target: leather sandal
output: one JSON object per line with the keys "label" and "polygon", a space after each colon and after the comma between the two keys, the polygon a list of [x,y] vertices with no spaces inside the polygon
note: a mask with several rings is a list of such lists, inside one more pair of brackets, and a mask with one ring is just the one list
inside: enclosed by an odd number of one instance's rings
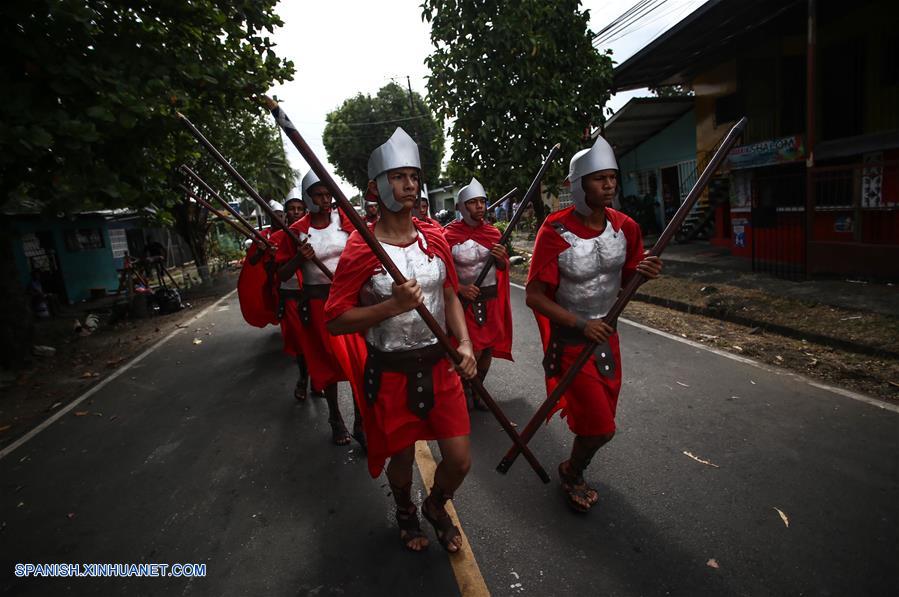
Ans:
{"label": "leather sandal", "polygon": [[398,526],[400,530],[400,539],[408,551],[418,552],[425,551],[428,547],[427,543],[419,549],[415,549],[410,545],[414,539],[427,538],[420,525],[417,508],[414,504],[410,504],[410,508],[407,511],[397,507],[396,514],[396,518]]}
{"label": "leather sandal", "polygon": [[[447,552],[452,554],[461,551],[461,546],[456,546],[453,540],[461,535],[459,528],[454,525],[450,516],[446,511],[445,506],[441,505],[436,516],[433,516],[429,511],[429,504],[433,504],[432,498],[437,492],[443,500],[451,499],[451,495],[444,494],[440,488],[435,485],[430,495],[426,498],[421,510],[423,516],[433,527],[438,540],[442,546]],[[439,507],[433,506],[436,510]]]}
{"label": "leather sandal", "polygon": [[339,419],[328,419],[332,430],[332,440],[335,445],[342,446],[348,445],[351,441],[351,437],[343,421]]}
{"label": "leather sandal", "polygon": [[581,513],[587,513],[598,502],[598,494],[595,489],[589,486],[581,475],[573,475],[568,467],[568,461],[559,464],[558,470],[561,488],[567,499],[566,501],[571,508],[576,512]]}

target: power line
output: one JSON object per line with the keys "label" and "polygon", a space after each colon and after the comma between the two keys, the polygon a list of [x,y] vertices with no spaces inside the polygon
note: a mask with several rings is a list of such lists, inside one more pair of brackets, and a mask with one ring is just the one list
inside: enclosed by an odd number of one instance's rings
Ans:
{"label": "power line", "polygon": [[600,44],[610,37],[628,26],[637,19],[648,9],[652,8],[652,4],[659,0],[640,0],[627,12],[604,28],[601,33],[597,34],[594,38],[594,45]]}
{"label": "power line", "polygon": [[[641,9],[637,12],[633,13],[629,19],[616,27],[608,29],[603,35],[597,35],[594,39],[594,46],[597,47],[602,44],[607,44],[633,32],[639,29],[648,23],[640,23],[658,9],[666,4],[669,0],[653,0],[651,4],[644,3]],[[665,14],[669,14],[674,11],[670,11]]]}

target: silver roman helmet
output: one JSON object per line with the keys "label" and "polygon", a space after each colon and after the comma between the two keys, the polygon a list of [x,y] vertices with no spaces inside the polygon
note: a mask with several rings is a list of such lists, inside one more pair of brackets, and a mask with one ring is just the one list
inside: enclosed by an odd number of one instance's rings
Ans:
{"label": "silver roman helmet", "polygon": [[593,210],[586,204],[585,193],[581,183],[581,177],[598,171],[610,169],[619,170],[613,149],[607,141],[601,136],[597,136],[595,143],[591,148],[579,151],[571,158],[569,174],[567,180],[570,184],[571,197],[576,211],[582,215],[589,216]]}
{"label": "silver roman helmet", "polygon": [[286,207],[292,201],[302,201],[302,195],[301,191],[299,187],[293,187],[287,195],[284,202],[283,206]]}
{"label": "silver roman helmet", "polygon": [[[399,212],[402,208],[402,204],[396,201],[387,178],[387,172],[394,169],[407,167],[421,170],[420,158],[418,148],[413,139],[401,128],[397,127],[391,137],[383,144],[375,149],[369,158],[367,170],[369,180],[376,181],[381,201],[386,208],[393,212]],[[367,194],[366,198],[370,200],[376,200]]]}
{"label": "silver roman helmet", "polygon": [[309,189],[317,184],[321,182],[319,178],[312,169],[303,178],[301,182],[301,195],[309,212],[314,214],[320,212],[320,208],[314,202],[309,194]]}
{"label": "silver roman helmet", "polygon": [[461,215],[464,222],[470,226],[477,226],[480,224],[472,218],[465,207],[465,203],[470,200],[477,198],[482,198],[487,199],[487,194],[480,182],[473,177],[469,183],[460,190],[456,204],[457,208]]}

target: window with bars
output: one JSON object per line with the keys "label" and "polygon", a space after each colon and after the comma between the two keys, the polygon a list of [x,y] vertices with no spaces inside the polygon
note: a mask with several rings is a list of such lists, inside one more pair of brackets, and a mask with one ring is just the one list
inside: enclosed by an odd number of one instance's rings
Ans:
{"label": "window with bars", "polygon": [[110,247],[112,251],[113,258],[121,258],[128,252],[127,235],[125,229],[109,229]]}

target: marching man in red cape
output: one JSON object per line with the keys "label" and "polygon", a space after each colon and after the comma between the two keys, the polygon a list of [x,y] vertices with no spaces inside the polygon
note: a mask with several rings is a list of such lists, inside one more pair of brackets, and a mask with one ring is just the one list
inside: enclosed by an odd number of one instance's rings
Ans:
{"label": "marching man in red cape", "polygon": [[[479,378],[483,381],[488,373],[493,356],[511,360],[512,326],[510,299],[509,262],[506,248],[498,243],[502,233],[494,226],[484,221],[487,201],[485,188],[473,177],[470,183],[461,189],[457,201],[457,207],[463,218],[452,222],[444,229],[444,235],[451,249],[459,281],[459,295],[465,307],[466,322],[473,345]],[[495,265],[491,266],[480,288],[473,284],[486,262],[490,254],[495,258]],[[466,393],[470,409],[488,410],[479,399],[473,397],[470,387],[466,384]]]}
{"label": "marching man in red cape", "polygon": [[[324,306],[331,288],[331,280],[311,259],[316,256],[331,272],[335,271],[353,225],[331,206],[331,194],[312,170],[301,179],[301,194],[308,213],[289,227],[305,243],[298,249],[291,242],[279,246],[278,257],[281,264],[279,275],[292,277],[296,272],[301,282],[297,303],[301,331],[297,339],[307,362],[313,392],[322,392],[327,402],[333,443],[337,445],[348,445],[351,439],[338,405],[338,382],[347,379],[335,354],[335,345],[325,327]],[[354,427],[354,435],[363,444],[361,422],[357,417]]]}
{"label": "marching man in red cape", "polygon": [[602,320],[614,303],[621,288],[638,271],[649,278],[657,277],[663,265],[658,257],[644,257],[641,231],[637,223],[627,216],[611,208],[617,189],[618,166],[612,148],[601,136],[592,147],[576,153],[570,163],[569,177],[573,206],[554,213],[545,220],[537,235],[526,288],[527,303],[535,312],[545,351],[543,364],[547,379],[547,392],[551,391],[588,340],[600,344],[557,405],[575,436],[570,458],[559,465],[561,485],[571,508],[586,513],[598,500],[598,494],[584,479],[583,474],[598,449],[612,439],[615,432],[615,414],[621,382],[621,366],[617,331]]}
{"label": "marching man in red cape", "polygon": [[[446,551],[457,552],[461,546],[461,536],[445,509],[445,504],[459,487],[470,468],[469,420],[459,374],[468,379],[476,374],[476,363],[458,294],[457,279],[450,250],[438,228],[415,221],[411,213],[421,187],[421,167],[417,144],[399,127],[389,140],[372,152],[368,164],[368,196],[380,202],[381,218],[371,227],[374,235],[408,281],[397,287],[358,233],[352,233],[337,269],[326,309],[329,330],[334,334],[365,335],[358,351],[350,352],[347,365],[363,417],[368,446],[369,471],[373,478],[380,474],[388,457],[387,476],[393,493],[401,541],[409,550],[422,551],[430,543],[420,527],[417,509],[411,495],[413,477],[414,445],[417,440],[437,440],[443,458],[436,470],[434,486],[422,505],[422,514],[434,527],[438,539]],[[457,338],[463,359],[456,374],[439,343],[414,308],[423,303],[441,325]]]}
{"label": "marching man in red cape", "polygon": [[[299,340],[301,328],[298,310],[299,278],[291,272],[287,274],[280,271],[290,252],[286,247],[293,247],[293,241],[280,229],[270,234],[270,242],[279,248],[274,259],[278,269],[277,273],[279,282],[277,318],[280,323],[284,352],[295,358],[299,371],[299,377],[294,389],[294,397],[301,402],[307,398],[308,372],[306,363]],[[304,216],[307,210],[298,188],[293,188],[284,203],[286,223],[289,226]]]}

